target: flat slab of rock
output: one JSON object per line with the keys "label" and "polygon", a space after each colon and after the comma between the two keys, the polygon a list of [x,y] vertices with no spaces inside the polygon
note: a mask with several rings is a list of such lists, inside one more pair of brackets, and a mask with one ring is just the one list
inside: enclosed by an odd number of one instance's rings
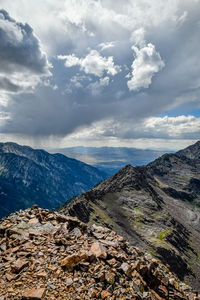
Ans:
{"label": "flat slab of rock", "polygon": [[43,299],[43,298],[45,294],[46,289],[44,288],[39,288],[37,289],[32,289],[26,292],[22,297],[23,300],[39,300]]}
{"label": "flat slab of rock", "polygon": [[132,269],[130,265],[125,262],[123,264],[122,262],[121,268],[123,271],[128,277],[131,276]]}
{"label": "flat slab of rock", "polygon": [[11,266],[11,271],[14,273],[18,273],[23,269],[29,265],[29,262],[25,260],[21,259],[17,259]]}
{"label": "flat slab of rock", "polygon": [[78,253],[68,256],[61,261],[61,266],[63,267],[72,268],[76,266],[83,261],[88,259],[88,254],[85,252],[81,253]]}
{"label": "flat slab of rock", "polygon": [[99,242],[94,242],[91,246],[90,252],[96,256],[98,258],[105,258],[106,260],[107,255],[105,247]]}

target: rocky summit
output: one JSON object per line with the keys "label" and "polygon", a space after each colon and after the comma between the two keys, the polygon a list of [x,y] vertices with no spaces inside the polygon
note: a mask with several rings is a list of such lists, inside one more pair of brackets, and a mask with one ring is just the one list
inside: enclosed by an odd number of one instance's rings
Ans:
{"label": "rocky summit", "polygon": [[149,299],[160,300],[165,299],[190,300],[199,299],[196,292],[192,291],[190,287],[179,281],[175,275],[170,272],[168,268],[150,255],[132,246],[123,238],[110,229],[94,225],[89,226],[75,218],[34,206],[30,209],[22,210],[3,219],[0,223],[0,300],[14,299],[34,300],[45,299],[117,299]]}
{"label": "rocky summit", "polygon": [[60,212],[76,216],[82,221],[108,227],[124,237],[132,244],[147,250],[155,257],[159,258],[163,263],[169,267],[172,272],[176,273],[180,280],[183,280],[196,289],[200,290],[200,142],[197,143],[183,150],[173,154],[166,154],[162,156],[146,166],[140,167],[134,167],[128,165],[112,176],[99,184],[89,191],[77,197],[65,206],[61,208]]}

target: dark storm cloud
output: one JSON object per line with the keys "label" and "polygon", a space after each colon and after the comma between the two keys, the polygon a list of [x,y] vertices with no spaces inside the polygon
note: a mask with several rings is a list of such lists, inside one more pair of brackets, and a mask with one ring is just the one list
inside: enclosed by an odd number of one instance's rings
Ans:
{"label": "dark storm cloud", "polygon": [[45,54],[41,52],[40,45],[38,39],[34,36],[32,28],[27,24],[23,24],[14,20],[9,15],[5,10],[0,10],[0,63],[1,67],[0,71],[1,73],[5,72],[7,74],[22,70],[28,70],[34,73],[39,74],[48,72],[48,66],[47,59]]}
{"label": "dark storm cloud", "polygon": [[[115,122],[121,124],[118,128],[111,132],[108,128],[104,129],[104,135],[108,136],[112,134],[117,137],[124,138],[138,135],[130,129],[135,127],[135,131],[139,130],[138,124],[144,119],[149,116],[149,111],[154,114],[157,114],[163,106],[161,103],[156,105],[156,95],[152,97],[152,102],[146,93],[135,95],[134,99],[125,94],[126,97],[122,99],[111,98],[113,91],[107,91],[102,98],[102,93],[97,96],[92,96],[88,99],[88,92],[83,93],[81,88],[77,93],[66,95],[61,95],[59,90],[52,91],[50,87],[40,88],[40,89],[33,94],[21,94],[15,96],[5,109],[11,113],[12,117],[4,126],[2,131],[8,133],[21,133],[37,137],[55,135],[60,136],[64,136],[72,133],[79,128],[85,126],[89,126],[94,122],[100,121],[104,119],[112,117]],[[115,84],[113,90],[117,87]],[[129,119],[129,125],[126,124]]]}
{"label": "dark storm cloud", "polygon": [[12,92],[16,92],[20,91],[20,86],[17,85],[12,83],[9,79],[4,77],[2,79],[0,76],[0,90],[3,90]]}

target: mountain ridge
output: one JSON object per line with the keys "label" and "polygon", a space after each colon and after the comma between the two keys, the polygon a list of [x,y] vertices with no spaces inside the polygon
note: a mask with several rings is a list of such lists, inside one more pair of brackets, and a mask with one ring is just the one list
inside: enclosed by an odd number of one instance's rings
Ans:
{"label": "mountain ridge", "polygon": [[70,198],[92,187],[107,176],[104,173],[95,168],[77,160],[69,158],[61,154],[50,154],[43,150],[36,150],[27,146],[23,146],[13,143],[0,143],[0,205],[1,209],[0,218],[3,216],[21,208],[24,209],[31,206],[36,203],[42,207],[53,208],[60,205],[69,198]]}
{"label": "mountain ridge", "polygon": [[[200,178],[200,166],[199,161],[194,154],[195,159],[189,158],[193,150],[200,152],[200,142],[174,154],[165,154],[146,166],[142,167],[133,167],[129,165],[125,167],[109,178],[103,181],[89,191],[75,198],[67,205],[61,208],[61,213],[68,213],[72,216],[76,216],[89,224],[93,222],[109,227],[126,238],[134,245],[140,246],[149,251],[168,265],[170,269],[178,275],[181,280],[185,280],[191,284],[194,288],[199,288],[200,284],[200,232],[199,228],[200,220],[200,189],[198,189]],[[186,150],[188,155],[184,156]]]}

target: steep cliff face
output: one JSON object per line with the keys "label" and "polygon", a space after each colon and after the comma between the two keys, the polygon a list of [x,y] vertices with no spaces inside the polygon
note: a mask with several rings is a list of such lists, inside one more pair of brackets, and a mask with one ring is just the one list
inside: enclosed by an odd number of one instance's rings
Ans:
{"label": "steep cliff face", "polygon": [[29,147],[19,145],[12,143],[0,143],[0,218],[18,209],[23,209],[31,206],[36,203],[43,207],[52,208],[62,204],[64,201],[89,189],[106,177],[105,174],[97,169],[79,161],[60,154],[50,154],[43,150],[35,150]]}
{"label": "steep cliff face", "polygon": [[200,210],[199,206],[200,202],[200,164],[198,153],[200,153],[199,142],[194,145],[186,149],[175,154],[166,154],[145,167],[133,167],[129,165],[124,168],[108,179],[102,182],[88,192],[81,195],[72,200],[68,205],[62,207],[61,211],[80,218],[82,220],[89,223],[94,222],[108,226],[127,238],[134,245],[138,245],[149,251],[168,265],[170,269],[178,275],[180,279],[187,281],[194,287],[200,289]]}

